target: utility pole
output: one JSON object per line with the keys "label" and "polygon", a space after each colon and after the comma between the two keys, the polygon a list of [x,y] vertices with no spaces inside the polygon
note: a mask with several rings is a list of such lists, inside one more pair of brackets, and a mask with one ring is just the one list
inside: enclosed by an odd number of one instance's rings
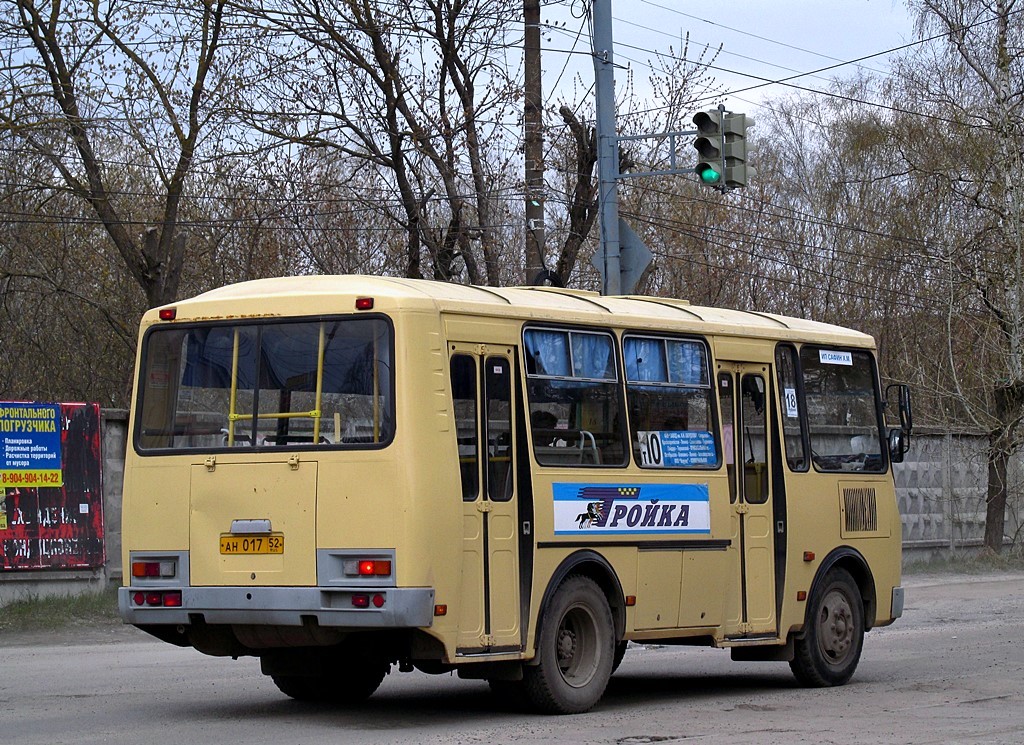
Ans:
{"label": "utility pole", "polygon": [[545,235],[544,230],[544,172],[541,68],[540,0],[524,0],[524,62],[525,84],[524,121],[525,181],[526,258],[526,284],[531,285],[540,284],[547,275],[544,262]]}

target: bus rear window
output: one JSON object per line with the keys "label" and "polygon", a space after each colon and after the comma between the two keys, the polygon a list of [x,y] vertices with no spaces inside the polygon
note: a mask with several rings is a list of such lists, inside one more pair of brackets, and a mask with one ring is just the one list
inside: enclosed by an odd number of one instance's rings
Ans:
{"label": "bus rear window", "polygon": [[391,327],[382,319],[362,318],[252,324],[160,327],[150,332],[144,342],[135,441],[139,450],[381,445],[394,435]]}

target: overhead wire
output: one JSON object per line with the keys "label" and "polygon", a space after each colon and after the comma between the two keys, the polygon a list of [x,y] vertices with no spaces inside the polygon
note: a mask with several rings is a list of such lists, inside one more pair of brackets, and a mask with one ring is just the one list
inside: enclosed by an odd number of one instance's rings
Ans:
{"label": "overhead wire", "polygon": [[[918,44],[938,38],[944,35],[938,35],[927,40],[923,40],[906,45],[889,50],[885,52],[881,52],[874,55],[870,55],[853,60],[844,62],[839,65],[834,65],[820,69],[820,70],[809,73],[802,73],[792,78],[786,78],[772,81],[767,79],[764,85],[769,85],[777,83],[784,83],[789,80],[795,79],[797,77],[802,77],[808,75],[812,75],[816,72],[825,71],[839,67],[846,64],[854,64],[857,62],[874,57],[886,54]],[[737,91],[729,92],[723,95],[733,95],[736,93],[754,89],[764,86],[759,85]],[[584,26],[588,19],[580,26],[580,30],[576,36],[576,42],[578,42]],[[856,99],[845,97],[853,101],[858,101],[856,102],[872,105],[879,105],[866,101],[860,101]],[[816,91],[813,89],[804,89],[817,93],[821,93],[824,95],[835,95],[830,93],[820,91]],[[657,52],[651,52],[651,50],[646,50],[640,47],[632,47],[632,48],[651,53],[657,54]],[[569,54],[575,53],[575,49],[576,43],[574,42],[572,50],[567,50]],[[563,70],[559,77],[559,81],[564,73],[568,63],[568,59],[565,67],[563,65]],[[711,69],[720,69],[709,65],[707,66]],[[501,126],[512,126],[506,123],[502,123]],[[646,111],[654,111],[659,109],[650,109]],[[919,112],[903,112],[912,114]],[[578,111],[580,104],[576,106]],[[397,7],[399,6],[393,5],[390,7]],[[758,76],[747,76],[756,78]],[[648,4],[657,5],[654,3],[650,3]],[[638,113],[646,113],[644,112],[635,112]],[[792,86],[796,88],[800,86]],[[552,51],[549,48],[547,51]],[[743,73],[736,73],[742,75]],[[549,5],[554,3],[548,3]]]}
{"label": "overhead wire", "polygon": [[[773,275],[769,277],[765,276],[764,267],[773,263],[787,267],[803,277],[810,275],[834,280],[837,284],[829,286],[828,292],[871,302],[877,301],[878,295],[846,289],[850,286],[884,291],[874,282],[859,279],[844,270],[841,263],[830,271],[819,268],[812,262],[794,263],[776,254],[772,257],[761,256],[751,244],[737,241],[716,240],[699,231],[729,235],[734,232],[715,226],[690,224],[629,213],[625,213],[627,217],[678,234],[727,250],[722,256],[733,256],[740,254],[755,263],[757,268],[738,268],[710,262],[692,254],[680,255],[667,252],[656,247],[651,249],[653,254],[667,260],[689,262],[705,268],[728,272],[732,271],[758,279],[782,281],[792,284],[799,284],[796,279]],[[919,310],[926,306],[944,307],[932,296],[918,294],[912,290],[901,288],[899,297],[889,300],[894,304]],[[746,237],[740,232],[739,237]]]}
{"label": "overhead wire", "polygon": [[[779,85],[823,96],[835,98],[899,113],[947,123],[958,123],[947,118],[925,112],[909,110],[882,103],[861,99],[832,91],[826,91],[790,82],[802,77],[813,76],[825,72],[926,44],[950,36],[951,32],[942,32],[928,37],[853,59],[839,61],[835,64],[781,78],[768,78],[751,73],[725,68],[719,65],[691,60],[687,60],[646,48],[618,41],[615,45],[654,55],[662,54],[667,57],[687,62],[696,66],[762,81],[755,85],[725,91],[714,96],[696,100],[691,103],[714,100],[774,85]],[[992,23],[998,20],[999,16],[995,15],[965,26],[961,30],[968,30]],[[666,106],[658,106],[633,113],[640,114],[664,110]],[[1012,11],[1008,15],[1018,15],[1024,12],[1024,8]]]}

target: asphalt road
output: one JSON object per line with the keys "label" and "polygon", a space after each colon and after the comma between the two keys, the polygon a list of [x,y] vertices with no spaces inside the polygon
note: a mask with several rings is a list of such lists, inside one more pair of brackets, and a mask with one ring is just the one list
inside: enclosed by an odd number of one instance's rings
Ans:
{"label": "asphalt road", "polygon": [[833,689],[799,689],[784,663],[734,663],[723,650],[631,646],[603,701],[590,713],[565,718],[526,714],[497,701],[483,682],[393,672],[370,701],[349,709],[297,703],[286,698],[260,672],[257,660],[212,658],[157,642],[131,628],[85,630],[53,636],[40,634],[0,635],[0,742],[21,745],[190,743],[300,745],[324,743],[733,743],[994,743],[1019,745],[1024,737],[1024,574],[909,577],[906,615],[896,625],[868,633],[859,670],[849,685]]}

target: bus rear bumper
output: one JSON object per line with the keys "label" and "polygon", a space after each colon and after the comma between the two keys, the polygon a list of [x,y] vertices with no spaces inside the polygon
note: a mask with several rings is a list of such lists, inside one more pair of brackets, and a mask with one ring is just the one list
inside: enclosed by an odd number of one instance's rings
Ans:
{"label": "bus rear bumper", "polygon": [[321,627],[360,629],[424,628],[432,625],[434,613],[434,592],[433,588],[255,587],[164,587],[123,587],[118,592],[119,611],[124,622],[135,625],[188,625],[192,623],[303,626],[313,621]]}
{"label": "bus rear bumper", "polygon": [[902,586],[892,587],[892,595],[891,616],[893,620],[900,618],[903,614],[905,598],[905,590]]}

